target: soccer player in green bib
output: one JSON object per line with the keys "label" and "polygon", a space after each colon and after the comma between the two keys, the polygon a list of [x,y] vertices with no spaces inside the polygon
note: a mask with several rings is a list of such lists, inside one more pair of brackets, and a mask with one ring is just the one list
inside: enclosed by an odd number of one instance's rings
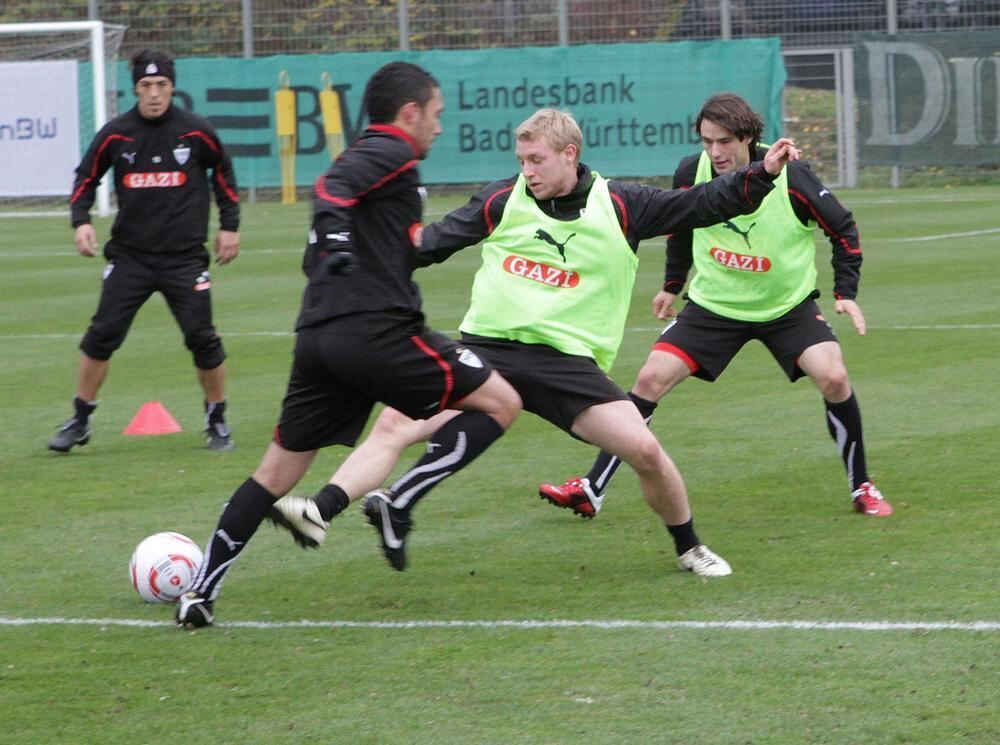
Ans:
{"label": "soccer player in green bib", "polygon": [[[869,478],[859,405],[850,382],[840,345],[817,304],[814,227],[818,224],[830,240],[833,256],[835,312],[849,316],[858,334],[866,334],[865,318],[856,301],[862,257],[857,227],[851,213],[843,207],[803,161],[795,161],[778,176],[775,187],[756,211],[702,228],[675,231],[668,240],[665,284],[653,300],[653,311],[660,320],[673,319],[654,346],[629,395],[648,423],[660,398],[690,375],[714,382],[745,343],[756,338],[764,344],[791,381],[807,375],[823,396],[826,422],[847,471],[853,508],[864,515],[889,516],[894,510]],[[704,152],[682,160],[674,175],[674,187],[688,187],[737,170],[760,157],[763,121],[744,99],[730,92],[709,97],[696,120]],[[600,509],[609,484],[622,461],[607,449],[600,453],[587,476],[558,484],[541,484],[540,495],[554,504],[591,519]],[[685,285],[692,264],[697,272],[687,291],[688,303],[675,319],[674,302]]]}
{"label": "soccer player in green bib", "polygon": [[[462,342],[471,353],[487,361],[520,395],[524,408],[571,434],[615,454],[635,469],[645,499],[671,535],[681,568],[703,576],[730,575],[730,565],[701,542],[695,531],[683,478],[627,396],[607,375],[621,343],[638,262],[635,252],[643,239],[700,227],[757,210],[787,162],[799,157],[792,141],[782,138],[756,161],[688,190],[664,190],[632,183],[607,180],[580,162],[583,135],[577,123],[569,113],[544,108],[527,119],[515,131],[519,175],[490,184],[463,206],[420,232],[418,257],[425,263],[440,262],[458,250],[482,243],[482,264],[473,281],[471,305],[460,326]],[[385,490],[374,490],[365,497],[364,512],[377,531],[387,560],[398,571],[406,567],[405,540],[412,527],[411,510],[436,482],[447,476],[466,445],[458,439],[452,444],[428,449],[420,461]],[[331,481],[370,479],[375,487],[383,482],[404,447],[431,435],[452,412],[444,412],[425,420],[408,418],[394,409],[385,409],[367,440],[346,460]],[[316,529],[302,518],[312,512],[309,499],[289,495],[275,504],[279,523],[300,539]]]}

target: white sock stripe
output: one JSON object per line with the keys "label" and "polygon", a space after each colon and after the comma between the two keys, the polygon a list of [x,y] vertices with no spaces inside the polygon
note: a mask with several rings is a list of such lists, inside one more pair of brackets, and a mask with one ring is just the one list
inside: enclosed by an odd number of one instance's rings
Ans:
{"label": "white sock stripe", "polygon": [[843,455],[847,442],[848,434],[846,426],[832,412],[828,410],[827,415],[835,431],[835,436],[836,446],[839,452]]}
{"label": "white sock stripe", "polygon": [[454,471],[444,471],[423,480],[408,489],[398,493],[392,491],[397,496],[391,503],[394,508],[400,509],[404,509],[418,492],[428,489],[435,484],[451,475]]}
{"label": "white sock stripe", "polygon": [[467,439],[464,432],[459,432],[455,447],[449,452],[444,454],[436,460],[411,469],[393,483],[390,489],[395,493],[405,490],[405,485],[409,480],[427,473],[452,467],[461,461],[465,454],[467,447]]}
{"label": "white sock stripe", "polygon": [[211,560],[211,541],[210,541],[203,556],[203,560],[193,581],[191,584],[191,588],[199,587],[204,580],[204,577]]}
{"label": "white sock stripe", "polygon": [[[205,583],[199,582],[195,587],[200,587],[199,594],[206,595],[209,599],[213,599],[218,593],[218,586],[220,586],[224,577],[225,572],[231,564],[235,561],[237,557],[233,557],[216,568],[216,570],[209,575]],[[208,592],[204,592],[204,587],[206,583],[210,588]]]}
{"label": "white sock stripe", "polygon": [[621,459],[616,456],[612,455],[610,460],[606,468],[601,473],[593,484],[596,488],[597,492],[603,492],[606,487],[607,482],[613,474],[615,470],[621,462]]}
{"label": "white sock stripe", "polygon": [[836,417],[831,411],[827,410],[827,416],[835,431],[836,447],[844,462],[848,477],[848,481],[853,490],[854,478],[854,459],[857,445],[856,441],[851,440],[848,447],[848,430],[841,420]]}

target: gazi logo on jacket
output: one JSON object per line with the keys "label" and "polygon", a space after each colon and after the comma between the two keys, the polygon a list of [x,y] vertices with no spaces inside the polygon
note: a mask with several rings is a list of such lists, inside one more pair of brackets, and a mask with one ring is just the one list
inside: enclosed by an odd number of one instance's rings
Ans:
{"label": "gazi logo on jacket", "polygon": [[134,189],[153,188],[166,188],[182,186],[187,180],[186,174],[181,171],[164,171],[162,172],[141,172],[129,173],[124,176],[123,182],[126,188]]}

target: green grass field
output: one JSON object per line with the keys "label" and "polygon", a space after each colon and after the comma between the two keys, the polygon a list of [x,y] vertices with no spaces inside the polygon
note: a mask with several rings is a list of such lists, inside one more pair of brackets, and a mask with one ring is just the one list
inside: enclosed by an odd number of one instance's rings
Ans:
{"label": "green grass field", "polygon": [[[245,211],[242,256],[214,273],[217,320],[229,353],[230,418],[238,449],[216,454],[203,448],[200,393],[179,333],[159,297],[147,305],[111,368],[88,446],[59,457],[44,445],[71,407],[80,337],[95,307],[103,262],[77,257],[66,218],[0,219],[0,364],[2,497],[0,509],[0,740],[4,743],[475,743],[919,744],[1000,742],[997,457],[1000,452],[999,187],[841,192],[858,219],[866,252],[861,299],[870,333],[857,338],[845,317],[831,319],[840,336],[864,414],[871,471],[897,513],[882,521],[851,513],[844,472],[826,431],[820,397],[806,381],[790,386],[761,346],[748,347],[716,385],[691,381],[665,398],[652,427],[685,474],[700,535],[735,567],[733,577],[706,582],[677,570],[667,534],[642,502],[633,474],[623,471],[597,520],[586,522],[537,499],[537,484],[585,471],[592,451],[528,414],[478,462],[439,488],[417,511],[408,572],[391,572],[356,507],[336,521],[322,550],[302,552],[283,534],[265,526],[233,568],[217,605],[218,627],[192,634],[176,630],[170,606],[143,604],[130,587],[126,566],[135,543],[150,533],[174,529],[204,543],[228,494],[254,469],[275,423],[289,365],[308,206],[249,205]],[[660,327],[647,308],[663,274],[660,241],[641,250],[642,266],[616,379],[628,389]],[[479,255],[471,250],[418,274],[432,326],[452,332],[458,327]],[[161,400],[186,432],[145,438],[120,434],[142,403]],[[312,494],[347,452],[333,448],[320,456],[299,489]],[[832,313],[828,246],[818,250],[824,309]],[[432,200],[437,214],[456,203]]]}

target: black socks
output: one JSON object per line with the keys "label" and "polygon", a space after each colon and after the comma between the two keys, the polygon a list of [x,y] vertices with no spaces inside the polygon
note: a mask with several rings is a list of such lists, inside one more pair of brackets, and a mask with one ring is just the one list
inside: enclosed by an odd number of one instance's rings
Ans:
{"label": "black socks", "polygon": [[314,500],[324,521],[328,522],[347,508],[350,504],[350,500],[348,496],[340,487],[333,484],[327,484],[314,496]]}
{"label": "black socks", "polygon": [[97,402],[87,402],[75,395],[73,401],[75,418],[83,424],[87,424],[91,415],[97,407]]}
{"label": "black socks", "polygon": [[212,402],[204,401],[204,406],[206,417],[206,428],[217,422],[224,422],[225,418],[226,400],[219,402]]}
{"label": "black socks", "polygon": [[425,454],[402,476],[390,487],[394,497],[392,506],[407,513],[436,484],[470,463],[504,433],[503,428],[490,416],[482,412],[467,411],[460,414],[447,422],[433,434],[427,444]]}
{"label": "black socks", "polygon": [[693,526],[693,518],[684,523],[679,525],[666,525],[667,529],[674,541],[677,555],[679,556],[683,554],[700,543]]}
{"label": "black socks", "polygon": [[206,598],[214,599],[225,573],[236,559],[271,509],[277,498],[250,477],[239,487],[224,506],[214,533],[208,543],[202,564],[191,590]]}
{"label": "black socks", "polygon": [[831,436],[834,440],[845,466],[852,491],[856,489],[863,483],[869,481],[866,462],[861,415],[856,396],[852,391],[851,396],[843,402],[834,403],[824,400],[826,411],[827,426]]}

